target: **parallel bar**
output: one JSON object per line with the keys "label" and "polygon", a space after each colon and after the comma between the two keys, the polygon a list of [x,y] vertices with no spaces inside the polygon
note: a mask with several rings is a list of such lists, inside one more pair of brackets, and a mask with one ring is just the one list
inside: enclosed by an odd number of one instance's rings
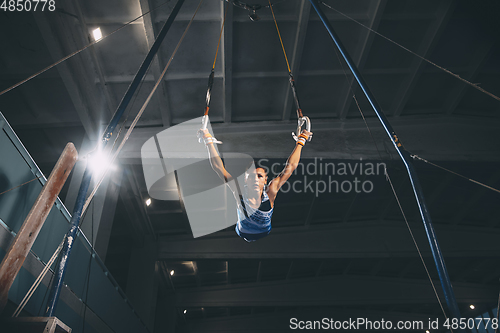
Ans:
{"label": "parallel bar", "polygon": [[421,188],[409,154],[404,148],[395,132],[391,126],[383,112],[381,111],[379,106],[371,92],[367,87],[362,77],[348,54],[345,50],[326,17],[319,6],[317,0],[310,0],[310,1],[331,37],[347,63],[378,117],[387,134],[391,139],[398,153],[406,166],[426,232],[431,249],[449,310],[454,318],[460,318],[460,313],[440,248],[435,234],[430,215],[427,209]]}
{"label": "parallel bar", "polygon": [[[67,268],[67,264],[78,229],[87,192],[92,178],[92,174],[87,166],[83,176],[82,182],[79,190],[70,224],[70,228],[67,234],[67,238],[61,253],[61,257],[59,265],[55,273],[47,305],[46,316],[50,317],[54,316],[57,304],[63,283],[64,276]],[[145,59],[128,89],[103,135],[100,148],[104,148],[116,127],[118,123],[151,63],[161,44],[185,0],[179,0],[165,23],[156,40]]]}
{"label": "parallel bar", "polygon": [[0,265],[0,313],[4,308],[8,299],[8,292],[27,256],[55,202],[71,171],[78,158],[78,154],[72,142],[68,143],[65,148],[56,164],[47,181],[38,196],[33,206],[27,216],[22,226],[8,250]]}

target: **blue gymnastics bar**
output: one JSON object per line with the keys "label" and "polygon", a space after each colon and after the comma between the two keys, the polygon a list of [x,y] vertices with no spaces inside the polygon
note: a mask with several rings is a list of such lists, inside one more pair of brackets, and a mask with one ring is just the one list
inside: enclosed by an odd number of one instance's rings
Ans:
{"label": "blue gymnastics bar", "polygon": [[432,253],[437,269],[442,288],[445,296],[446,302],[453,318],[461,318],[460,313],[446,267],[430,217],[419,181],[413,165],[411,159],[410,153],[404,148],[394,130],[385,115],[381,110],[377,102],[358,71],[352,60],[337,36],[328,20],[319,6],[317,0],[309,0],[316,11],[333,41],[342,55],[353,74],[374,110],[382,125],[406,167],[413,189],[425,229]]}
{"label": "blue gymnastics bar", "polygon": [[[73,243],[76,237],[87,192],[92,178],[92,174],[87,165],[84,173],[78,194],[70,223],[70,228],[67,234],[61,253],[61,258],[55,272],[53,281],[51,288],[45,316],[50,317],[54,316],[57,304],[63,283],[68,261],[72,248]],[[104,148],[109,140],[119,121],[147,71],[163,40],[175,19],[185,0],[178,0],[169,17],[162,28],[151,48],[124,96],[103,135],[101,142],[101,147]]]}

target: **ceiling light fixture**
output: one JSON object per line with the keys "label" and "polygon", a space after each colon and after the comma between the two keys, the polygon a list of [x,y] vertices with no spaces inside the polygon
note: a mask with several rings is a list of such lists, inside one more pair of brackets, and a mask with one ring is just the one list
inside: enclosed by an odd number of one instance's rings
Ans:
{"label": "ceiling light fixture", "polygon": [[186,308],[183,312],[185,315],[187,312]]}
{"label": "ceiling light fixture", "polygon": [[147,206],[150,206],[152,201],[151,202],[151,198],[148,198],[145,203],[146,203]]}
{"label": "ceiling light fixture", "polygon": [[171,270],[170,273],[171,276],[173,276],[175,272],[174,270]]}
{"label": "ceiling light fixture", "polygon": [[471,308],[469,309],[473,309],[471,310],[475,309],[475,306],[471,304],[469,307]]}
{"label": "ceiling light fixture", "polygon": [[250,20],[255,22],[256,21],[260,20],[260,17],[256,14],[256,10],[254,9],[250,11],[249,16]]}
{"label": "ceiling light fixture", "polygon": [[97,28],[93,30],[92,33],[95,41],[100,41],[98,40],[102,39],[102,34],[100,28]]}

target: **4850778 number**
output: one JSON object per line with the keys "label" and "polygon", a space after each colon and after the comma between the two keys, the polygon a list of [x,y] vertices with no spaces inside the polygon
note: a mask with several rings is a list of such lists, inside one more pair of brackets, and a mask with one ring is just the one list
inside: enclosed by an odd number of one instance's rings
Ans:
{"label": "4850778 number", "polygon": [[55,0],[4,0],[0,6],[0,10],[5,12],[9,11],[10,12],[19,12],[40,11],[44,11],[46,10],[51,11],[55,11],[56,7]]}
{"label": "4850778 number", "polygon": [[482,318],[452,318],[451,321],[448,317],[442,326],[448,329],[467,329],[465,328],[471,329],[475,329],[479,327],[484,325],[485,329],[491,328],[494,329],[498,329],[499,323],[497,318],[492,319],[488,318],[480,319]]}

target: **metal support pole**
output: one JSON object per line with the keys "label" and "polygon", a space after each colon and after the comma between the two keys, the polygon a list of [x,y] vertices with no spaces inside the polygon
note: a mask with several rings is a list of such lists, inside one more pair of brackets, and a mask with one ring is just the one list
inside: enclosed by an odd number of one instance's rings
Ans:
{"label": "metal support pole", "polygon": [[[75,238],[77,233],[86,196],[92,178],[92,174],[87,165],[85,170],[80,188],[78,194],[70,223],[70,228],[67,234],[66,241],[61,252],[61,257],[58,268],[56,270],[50,292],[45,315],[48,317],[54,316],[69,258]],[[169,17],[162,28],[155,41],[128,89],[103,135],[100,148],[104,148],[116,127],[118,123],[151,63],[161,44],[184,2],[184,0],[178,0]]]}
{"label": "metal support pole", "polygon": [[78,157],[78,153],[72,143],[68,143],[62,153],[26,218],[23,224],[9,248],[0,265],[0,314],[7,303],[9,290],[23,264],[56,200],[70,173]]}
{"label": "metal support pole", "polygon": [[377,102],[361,76],[349,55],[346,51],[318,4],[318,0],[309,0],[318,14],[325,27],[351,70],[354,76],[373,108],[382,125],[404,163],[406,167],[413,189],[425,229],[435,263],[448,307],[453,318],[460,318],[460,313],[453,290],[445,264],[431,220],[430,214],[427,209],[422,190],[408,151],[406,151],[385,115],[381,110]]}

